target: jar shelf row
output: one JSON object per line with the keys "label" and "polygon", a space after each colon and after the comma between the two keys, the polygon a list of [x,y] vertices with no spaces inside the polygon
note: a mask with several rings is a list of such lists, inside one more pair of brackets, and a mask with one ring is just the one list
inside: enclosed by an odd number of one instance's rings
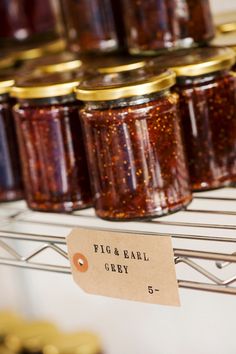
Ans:
{"label": "jar shelf row", "polygon": [[68,260],[65,239],[74,227],[78,226],[98,230],[106,230],[139,234],[171,236],[174,249],[177,277],[180,288],[208,291],[236,295],[236,239],[235,235],[236,225],[235,219],[236,211],[236,189],[226,188],[225,189],[197,194],[194,199],[192,204],[184,211],[158,219],[146,221],[115,224],[111,222],[99,219],[95,216],[92,209],[82,210],[63,216],[55,214],[34,212],[26,209],[24,201],[4,204],[0,209],[0,265],[70,274],[71,273]]}

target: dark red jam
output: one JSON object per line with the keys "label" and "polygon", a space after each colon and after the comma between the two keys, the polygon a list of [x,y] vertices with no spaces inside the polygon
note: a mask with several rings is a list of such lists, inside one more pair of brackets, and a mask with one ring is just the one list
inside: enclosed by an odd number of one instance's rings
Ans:
{"label": "dark red jam", "polygon": [[70,47],[72,50],[81,54],[96,53],[104,53],[116,51],[119,46],[118,35],[116,29],[116,25],[114,17],[112,5],[110,0],[62,0],[64,17],[66,22],[67,35]]}
{"label": "dark red jam", "polygon": [[228,72],[219,72],[211,75],[195,78],[186,78],[178,81],[175,90],[179,93],[180,99],[180,109],[182,121],[191,182],[193,190],[206,190],[223,186],[229,183],[236,178],[236,113],[235,90],[235,78]]}
{"label": "dark red jam", "polygon": [[[56,85],[55,88],[55,97],[31,99],[19,99],[19,102],[14,109],[20,145],[20,150],[23,167],[23,174],[26,192],[26,197],[28,205],[32,210],[66,212],[91,206],[91,197],[88,172],[78,111],[80,107],[80,103],[76,102],[73,94],[62,96],[56,96]],[[41,88],[42,96],[44,95],[44,89]]]}
{"label": "dark red jam", "polygon": [[128,45],[129,51],[133,54],[145,53],[150,54],[163,49],[189,47],[195,44],[203,44],[213,38],[214,34],[214,27],[210,8],[210,4],[208,0],[150,0],[146,1],[134,0],[122,0],[124,12],[123,11],[126,28]]}
{"label": "dark red jam", "polygon": [[15,200],[22,199],[24,195],[23,190],[23,185],[21,175],[21,170],[16,132],[15,124],[12,112],[12,105],[13,101],[10,99],[8,93],[0,96],[0,202],[14,201]]}
{"label": "dark red jam", "polygon": [[[87,102],[85,106],[80,113],[83,123],[88,158],[96,212],[99,217],[114,220],[122,220],[155,217],[179,210],[188,204],[191,200],[191,195],[185,157],[183,149],[178,111],[178,96],[165,90],[163,92],[153,93],[149,95],[104,102]],[[98,90],[96,98],[100,96]],[[79,98],[79,89],[76,97]],[[110,81],[105,79],[106,84]]]}
{"label": "dark red jam", "polygon": [[221,187],[230,183],[236,174],[236,99],[235,90],[236,84],[235,75],[230,70],[235,61],[235,54],[233,50],[228,48],[198,48],[196,49],[179,51],[171,55],[161,56],[150,60],[149,63],[152,71],[156,65],[156,70],[163,68],[171,68],[177,73],[177,82],[172,90],[180,95],[180,110],[188,163],[192,188],[194,191],[211,189]]}
{"label": "dark red jam", "polygon": [[0,1],[0,40],[2,45],[24,42],[41,39],[51,39],[56,37],[56,20],[51,0],[9,0],[5,1]]}

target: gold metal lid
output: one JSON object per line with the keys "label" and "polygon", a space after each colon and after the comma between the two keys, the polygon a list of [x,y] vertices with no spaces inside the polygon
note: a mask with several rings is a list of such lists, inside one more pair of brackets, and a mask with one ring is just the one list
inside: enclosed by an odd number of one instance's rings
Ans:
{"label": "gold metal lid", "polygon": [[3,95],[1,94],[6,94],[10,92],[15,82],[14,79],[10,79],[2,81],[1,80],[1,75],[0,77],[0,94]]}
{"label": "gold metal lid", "polygon": [[222,12],[214,15],[214,21],[216,25],[216,27],[229,23],[236,23],[236,11],[225,11],[227,12]]}
{"label": "gold metal lid", "polygon": [[15,59],[14,56],[10,55],[9,53],[6,53],[0,56],[0,70],[1,70],[14,67],[15,63]]}
{"label": "gold metal lid", "polygon": [[15,59],[19,61],[23,61],[35,59],[51,53],[55,53],[59,52],[65,48],[65,44],[64,40],[59,39],[61,40],[58,40],[47,43],[40,47],[31,47],[27,46],[19,48],[14,54]]}
{"label": "gold metal lid", "polygon": [[[97,59],[87,63],[90,64],[92,69],[93,67],[98,73],[105,74],[119,73],[138,69],[144,67],[146,63],[144,59],[140,58],[134,58],[126,56],[106,56],[108,57],[100,58],[95,58]],[[85,63],[86,65],[86,60]]]}
{"label": "gold metal lid", "polygon": [[222,47],[222,46],[226,47],[230,47],[236,54],[236,31],[234,32],[230,32],[223,34],[219,34],[211,41],[210,45],[214,47]]}
{"label": "gold metal lid", "polygon": [[169,70],[161,70],[155,75],[144,70],[134,70],[127,73],[99,75],[95,77],[82,82],[76,91],[76,98],[82,101],[105,101],[114,100],[131,97],[140,96],[162,91],[169,88],[175,84],[176,80],[176,76],[174,72]]}
{"label": "gold metal lid", "polygon": [[152,67],[158,67],[171,68],[175,72],[177,77],[183,76],[188,77],[194,77],[208,74],[214,72],[229,69],[234,65],[235,61],[235,53],[232,49],[226,48],[196,48],[191,50],[183,50],[150,60],[149,64],[151,68]]}
{"label": "gold metal lid", "polygon": [[28,70],[36,70],[43,73],[54,73],[66,71],[79,69],[82,65],[82,61],[78,59],[78,58],[74,53],[68,52],[61,52],[63,53],[53,54],[41,57],[27,63],[26,64],[23,68],[23,69]]}
{"label": "gold metal lid", "polygon": [[20,61],[31,60],[37,58],[38,58],[44,55],[44,51],[43,48],[37,48],[33,47],[35,48],[27,48],[18,50],[14,53],[16,60]]}
{"label": "gold metal lid", "polygon": [[17,81],[11,92],[11,96],[20,99],[35,99],[55,97],[69,95],[73,93],[75,89],[78,85],[81,79],[72,74],[72,72],[68,71],[69,72],[57,73],[49,75],[38,75],[30,76],[22,80],[18,83]]}
{"label": "gold metal lid", "polygon": [[47,44],[46,44],[42,47],[45,54],[58,53],[62,52],[66,47],[66,42],[65,40],[60,38],[60,39],[54,41]]}
{"label": "gold metal lid", "polygon": [[56,337],[45,345],[44,345],[42,350],[43,354],[97,354],[101,353],[101,344],[99,338],[94,334],[87,332],[79,332],[77,333],[66,334],[59,336],[61,337]]}
{"label": "gold metal lid", "polygon": [[39,70],[45,73],[52,73],[65,71],[69,70],[73,70],[77,69],[81,67],[82,63],[79,59],[75,60],[64,62],[59,63],[44,65],[38,67]]}
{"label": "gold metal lid", "polygon": [[222,33],[227,33],[231,32],[236,31],[236,21],[234,22],[222,24],[217,26],[217,30]]}

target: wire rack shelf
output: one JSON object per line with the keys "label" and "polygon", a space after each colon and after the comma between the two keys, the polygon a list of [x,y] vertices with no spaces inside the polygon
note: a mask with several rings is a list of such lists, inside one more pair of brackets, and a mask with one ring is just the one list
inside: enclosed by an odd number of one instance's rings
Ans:
{"label": "wire rack shelf", "polygon": [[177,276],[179,287],[212,292],[236,295],[236,188],[227,188],[219,190],[196,194],[193,201],[186,210],[157,219],[137,222],[121,222],[117,223],[105,221],[97,218],[92,209],[80,211],[65,215],[35,212],[28,210],[24,202],[18,202],[2,204],[0,208],[0,265],[71,274],[66,247],[66,237],[74,227],[79,227],[120,232],[165,236],[170,234],[173,243]]}

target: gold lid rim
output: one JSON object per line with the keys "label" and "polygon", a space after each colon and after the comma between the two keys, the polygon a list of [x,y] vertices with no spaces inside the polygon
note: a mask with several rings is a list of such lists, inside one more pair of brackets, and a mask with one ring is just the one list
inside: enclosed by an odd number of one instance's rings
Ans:
{"label": "gold lid rim", "polygon": [[65,71],[70,71],[80,68],[82,65],[82,61],[78,59],[77,59],[75,60],[74,60],[66,62],[53,64],[43,65],[39,65],[37,69],[44,73],[55,73]]}
{"label": "gold lid rim", "polygon": [[15,80],[14,79],[10,79],[8,80],[0,81],[0,94],[6,94],[10,93],[15,82]]}
{"label": "gold lid rim", "polygon": [[62,51],[66,48],[66,41],[64,39],[60,38],[59,38],[54,41],[47,43],[44,45],[43,45],[42,49],[43,49],[45,53],[56,53]]}
{"label": "gold lid rim", "polygon": [[12,97],[14,97],[20,99],[33,99],[48,98],[52,97],[65,96],[74,93],[75,88],[78,86],[79,82],[78,80],[64,83],[36,86],[29,86],[25,87],[21,86],[13,86],[10,93]]}
{"label": "gold lid rim", "polygon": [[137,62],[126,64],[121,64],[116,66],[106,67],[100,67],[96,70],[101,74],[106,74],[119,73],[127,71],[139,69],[145,66],[145,60]]}
{"label": "gold lid rim", "polygon": [[23,60],[27,60],[36,59],[40,57],[44,54],[44,52],[43,48],[30,48],[32,49],[27,49],[17,52],[15,52],[15,56],[16,60],[23,61]]}
{"label": "gold lid rim", "polygon": [[136,96],[140,96],[162,91],[171,87],[175,84],[176,80],[176,74],[172,71],[166,71],[160,75],[153,77],[148,80],[144,80],[135,84],[119,85],[108,88],[86,89],[79,87],[76,90],[76,98],[82,101],[103,101],[117,100],[122,98],[126,98]]}
{"label": "gold lid rim", "polygon": [[236,60],[236,56],[234,51],[230,48],[225,48],[227,49],[227,53],[216,56],[202,62],[193,64],[178,66],[172,66],[171,69],[175,72],[177,77],[182,76],[193,77],[211,73],[227,69],[230,69],[234,64]]}
{"label": "gold lid rim", "polygon": [[230,49],[236,52],[236,33],[235,31],[235,35],[232,36],[232,33],[228,32],[229,33],[218,33],[214,39],[210,42],[210,46],[213,47],[225,47]]}
{"label": "gold lid rim", "polygon": [[53,41],[52,41],[41,46],[42,47],[30,48],[26,48],[15,52],[14,54],[15,60],[21,61],[28,60],[36,59],[43,56],[43,55],[48,54],[59,52],[65,48],[65,41],[61,39]]}
{"label": "gold lid rim", "polygon": [[15,59],[14,56],[11,55],[7,57],[0,58],[0,69],[5,69],[14,67],[15,63]]}
{"label": "gold lid rim", "polygon": [[236,30],[236,22],[227,22],[229,23],[225,23],[223,24],[217,25],[217,29],[220,33],[225,34],[232,32],[235,32]]}

